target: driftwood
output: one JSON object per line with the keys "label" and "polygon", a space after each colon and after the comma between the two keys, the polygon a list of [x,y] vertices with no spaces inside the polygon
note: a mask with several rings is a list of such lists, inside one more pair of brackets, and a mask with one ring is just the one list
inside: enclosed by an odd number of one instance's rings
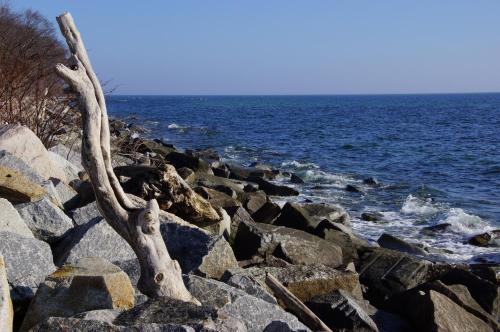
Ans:
{"label": "driftwood", "polygon": [[273,276],[269,272],[266,276],[266,283],[273,292],[276,297],[283,305],[287,309],[298,317],[299,317],[301,321],[314,331],[323,331],[332,332],[332,330],[303,303],[284,286]]}
{"label": "driftwood", "polygon": [[72,54],[69,68],[62,64],[57,64],[56,71],[59,75],[79,96],[79,104],[82,115],[83,132],[82,151],[82,163],[88,174],[94,190],[98,207],[105,219],[112,228],[129,243],[137,256],[141,267],[141,274],[138,284],[139,290],[146,295],[152,297],[168,297],[198,303],[187,290],[183,282],[180,267],[177,261],[171,259],[159,230],[159,206],[155,199],[149,201],[145,208],[135,205],[125,194],[111,166],[110,143],[110,136],[108,120],[103,90],[92,67],[82,40],[72,17],[68,12],[57,17],[58,24]]}

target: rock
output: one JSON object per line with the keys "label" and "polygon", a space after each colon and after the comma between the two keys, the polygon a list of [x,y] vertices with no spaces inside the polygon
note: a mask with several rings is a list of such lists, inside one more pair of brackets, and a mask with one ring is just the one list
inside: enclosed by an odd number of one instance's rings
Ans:
{"label": "rock", "polygon": [[214,236],[198,228],[187,225],[182,225],[163,218],[161,221],[160,231],[164,239],[169,253],[172,258],[178,261],[183,273],[188,273],[193,272],[207,277],[220,278],[225,270],[239,266],[234,254],[229,244],[222,236]]}
{"label": "rock", "polygon": [[290,179],[291,182],[297,184],[303,184],[304,182],[304,180],[300,177],[297,175],[292,173]]}
{"label": "rock", "polygon": [[81,149],[80,144],[81,138],[77,137],[79,138],[74,138],[76,145],[71,149],[66,146],[62,144],[58,144],[50,148],[49,147],[49,151],[53,152],[66,159],[80,170],[83,170],[82,162],[81,157]]}
{"label": "rock", "polygon": [[293,264],[322,264],[335,267],[343,264],[342,250],[337,246],[327,241],[302,231],[278,226],[257,223],[249,221],[240,222],[234,238],[234,248],[236,257],[240,260],[251,259],[254,255],[265,257],[270,254],[274,254]]}
{"label": "rock", "polygon": [[258,281],[260,284],[265,285],[265,281],[266,273],[270,273],[280,281],[291,292],[302,301],[305,302],[318,295],[327,294],[338,289],[342,289],[348,292],[357,299],[362,299],[361,287],[359,283],[358,274],[351,271],[343,271],[322,265],[311,265],[307,266],[299,265],[291,265],[284,267],[252,267],[245,269],[238,269],[228,270],[221,280],[226,280],[237,275],[251,277]]}
{"label": "rock", "polygon": [[393,294],[412,288],[429,280],[433,277],[432,272],[432,263],[423,259],[417,258],[408,254],[383,248],[375,248],[365,247],[358,249],[359,259],[356,263],[356,270],[359,271],[359,277],[362,284],[366,287],[365,298],[376,306],[380,306],[386,298]]}
{"label": "rock", "polygon": [[149,199],[156,198],[161,209],[172,213],[200,227],[219,233],[221,217],[213,207],[203,198],[191,189],[187,183],[178,175],[174,167],[170,165],[165,165],[160,169],[148,166],[129,166],[117,167],[114,169],[117,176],[123,176],[131,179],[124,184],[125,191],[145,199]]}
{"label": "rock", "polygon": [[259,189],[263,190],[267,195],[278,196],[296,196],[300,194],[296,189],[289,187],[272,183],[260,177],[252,176],[247,179],[247,180],[255,183],[259,185]]}
{"label": "rock", "polygon": [[378,186],[380,184],[377,178],[373,177],[370,177],[363,180],[364,185],[365,184],[373,186]]}
{"label": "rock", "polygon": [[249,213],[245,209],[240,206],[234,206],[232,207],[228,207],[226,210],[231,220],[230,232],[229,243],[234,244],[234,239],[237,233],[238,228],[240,223],[243,222],[253,222],[253,220]]}
{"label": "rock", "polygon": [[134,291],[129,278],[120,268],[99,257],[87,257],[80,259],[73,264],[64,266],[46,278],[39,288],[27,311],[21,330],[28,330],[32,327],[50,317],[69,317],[75,314],[91,310],[102,309],[128,309],[134,307]]}
{"label": "rock", "polygon": [[82,225],[77,226],[65,235],[66,236],[54,246],[54,261],[57,266],[74,263],[84,257],[100,257],[108,260],[114,262],[126,260],[130,260],[136,257],[132,249],[129,245],[103,218],[95,218]]}
{"label": "rock", "polygon": [[143,153],[155,153],[162,157],[163,158],[167,155],[172,152],[175,152],[175,148],[173,145],[165,143],[163,141],[155,139],[155,140],[140,139],[140,141],[138,144],[138,152]]}
{"label": "rock", "polygon": [[200,158],[208,162],[218,161],[222,160],[220,155],[216,150],[209,148],[208,149],[188,150],[185,152],[189,155]]}
{"label": "rock", "polygon": [[500,240],[496,240],[500,238],[500,230],[493,230],[493,231],[475,235],[469,239],[468,243],[472,245],[485,247],[488,246],[500,246]]}
{"label": "rock", "polygon": [[122,313],[115,319],[114,324],[127,326],[131,325],[148,324],[162,324],[178,326],[189,326],[197,330],[207,329],[208,331],[215,328],[215,322],[217,315],[215,308],[208,306],[198,306],[194,304],[170,298],[162,298],[160,299],[152,299],[148,301]]}
{"label": "rock", "polygon": [[214,306],[217,310],[219,316],[227,316],[235,318],[244,323],[247,331],[263,331],[265,327],[273,321],[282,321],[297,329],[307,330],[307,327],[300,323],[297,318],[281,309],[278,305],[270,303],[259,298],[253,296],[243,291],[217,281],[202,278],[194,276],[190,276],[187,285],[189,291],[205,305]]}
{"label": "rock", "polygon": [[480,264],[470,264],[471,272],[483,279],[487,280],[495,284],[500,284],[500,265]]}
{"label": "rock", "polygon": [[256,177],[263,178],[267,176],[271,178],[275,176],[271,171],[254,167],[246,167],[238,164],[234,164],[230,163],[231,164],[226,164],[230,172],[229,177],[233,179],[246,181],[252,177]]}
{"label": "rock", "polygon": [[7,275],[9,283],[11,287],[11,297],[15,304],[27,301],[33,296],[37,289],[40,282],[43,281],[44,277],[54,271],[55,267],[53,263],[51,250],[48,244],[42,241],[32,238],[27,238],[20,235],[8,232],[0,232],[0,254],[4,257],[7,268]]}
{"label": "rock", "polygon": [[483,309],[494,317],[497,321],[500,320],[500,289],[498,285],[479,277],[471,272],[461,269],[455,268],[440,276],[440,280],[447,285],[456,285],[458,284],[466,286],[472,296]]}
{"label": "rock", "polygon": [[377,242],[381,247],[385,248],[399,251],[404,252],[409,254],[425,256],[428,254],[425,250],[413,244],[407,242],[389,234],[383,233],[377,241]]}
{"label": "rock", "polygon": [[310,299],[306,304],[324,323],[334,330],[346,330],[364,332],[378,332],[378,329],[375,323],[370,317],[350,294],[343,290],[336,290],[331,293],[316,296]]}
{"label": "rock", "polygon": [[257,191],[255,192],[250,192],[240,193],[239,198],[243,205],[250,215],[252,215],[256,213],[268,200],[267,195],[262,191]]}
{"label": "rock", "polygon": [[220,186],[224,186],[230,188],[239,194],[243,192],[245,187],[248,184],[245,182],[227,178],[201,173],[195,173],[195,175],[190,183],[196,185],[214,189]]}
{"label": "rock", "polygon": [[33,234],[12,204],[8,201],[6,199],[0,198],[0,211],[3,211],[0,215],[0,232],[8,232],[15,233],[22,236],[29,238],[34,238]]}
{"label": "rock", "polygon": [[125,332],[123,331],[132,332],[140,332],[139,328],[134,330],[132,327],[126,329],[116,326],[110,323],[95,320],[91,320],[71,318],[51,317],[38,324],[31,329],[30,328],[30,332],[43,332],[47,331],[56,332],[66,332],[70,331],[87,332]]}
{"label": "rock", "polygon": [[407,318],[415,327],[419,331],[476,332],[485,331],[491,332],[494,330],[480,319],[471,314],[450,299],[446,296],[433,290],[426,291],[418,290],[412,290],[403,293],[400,297],[393,297],[391,300],[391,308]]}
{"label": "rock", "polygon": [[58,154],[52,151],[48,151],[48,157],[51,161],[53,165],[63,172],[65,180],[61,179],[64,182],[69,183],[71,180],[78,179],[78,173],[83,170],[74,165],[66,159]]}
{"label": "rock", "polygon": [[440,233],[448,230],[451,226],[451,224],[449,223],[443,223],[441,224],[440,224],[424,227],[421,232],[424,234],[428,235],[432,235],[436,233]]}
{"label": "rock", "polygon": [[10,289],[7,278],[5,262],[1,254],[0,256],[0,331],[5,331],[7,332],[12,331],[14,315],[12,302],[10,296]]}
{"label": "rock", "polygon": [[278,219],[273,223],[276,225],[280,225],[302,230],[314,234],[316,227],[324,220],[331,222],[346,223],[350,220],[349,216],[343,208],[336,206],[321,204],[301,204],[288,202],[284,206]]}
{"label": "rock", "polygon": [[73,318],[77,318],[87,320],[94,320],[104,322],[113,323],[113,322],[123,310],[124,309],[121,308],[117,309],[100,309],[82,312],[76,314],[71,317]]}
{"label": "rock", "polygon": [[[172,258],[178,261],[184,273],[197,273],[211,277],[218,278],[227,269],[237,267],[237,262],[230,246],[221,235],[216,236],[186,222],[175,218],[170,213],[160,212],[160,230],[166,244],[169,253]],[[128,244],[102,218],[94,202],[91,205],[75,210],[73,215],[74,221],[81,225],[72,230],[54,249],[56,264],[60,265],[68,261],[70,262],[81,257],[92,256],[102,257],[114,263],[135,260],[136,256]]]}
{"label": "rock", "polygon": [[347,186],[346,184],[345,190],[349,192],[356,193],[364,193],[362,189],[361,189],[356,186],[349,184]]}
{"label": "rock", "polygon": [[267,325],[263,331],[264,332],[301,332],[306,330],[299,329],[295,329],[291,328],[288,324],[282,321],[272,321],[271,323]]}
{"label": "rock", "polygon": [[216,167],[212,166],[212,170],[215,176],[225,178],[229,178],[230,172],[228,168],[225,164],[221,164],[219,163]]}
{"label": "rock", "polygon": [[181,178],[187,181],[187,180],[190,176],[194,176],[194,171],[191,169],[186,167],[182,167],[177,170],[178,173]]}
{"label": "rock", "polygon": [[242,290],[248,294],[254,296],[272,304],[278,304],[274,296],[263,287],[254,279],[250,277],[246,276],[235,275],[228,278],[225,282],[226,283],[231,286]]}
{"label": "rock", "polygon": [[42,240],[46,242],[53,243],[65,234],[69,230],[73,227],[73,222],[67,215],[48,199],[45,198],[39,201],[21,204],[17,205],[16,208],[20,215],[38,240]]}
{"label": "rock", "polygon": [[382,213],[376,212],[365,212],[361,214],[361,219],[365,221],[371,221],[375,222],[382,221],[384,217]]}
{"label": "rock", "polygon": [[72,187],[63,182],[59,180],[51,180],[54,186],[54,188],[59,198],[62,205],[66,211],[67,211],[71,210],[72,206],[72,202],[78,194]]}
{"label": "rock", "polygon": [[279,205],[273,202],[268,200],[253,214],[252,213],[252,218],[257,222],[261,223],[265,223],[269,224],[273,223],[280,214],[281,213],[281,209]]}
{"label": "rock", "polygon": [[64,173],[51,159],[48,152],[39,139],[29,128],[19,125],[5,125],[0,127],[0,150],[4,150],[22,160],[31,167],[46,180],[52,177],[62,180],[66,182],[67,180]]}
{"label": "rock", "polygon": [[[472,297],[468,290],[465,286],[459,284],[448,286],[437,280],[435,281],[428,282],[418,286],[407,292],[412,292],[419,291],[428,292],[431,290],[438,292],[446,296],[468,312],[484,321],[495,330],[500,330],[500,325],[496,319],[485,311]],[[391,298],[387,301],[388,305],[393,307],[401,305],[401,298],[405,296],[405,292],[402,293],[398,294]],[[392,310],[397,310],[397,308]]]}
{"label": "rock", "polygon": [[209,164],[203,160],[195,156],[190,155],[175,151],[173,151],[165,156],[165,161],[172,165],[177,169],[184,167],[187,167],[198,173],[202,173],[213,174],[212,170]]}
{"label": "rock", "polygon": [[202,187],[194,187],[194,191],[209,202],[213,207],[218,208],[222,208],[226,209],[231,207],[240,206],[241,204],[240,202],[226,194],[220,191],[208,188]]}
{"label": "rock", "polygon": [[44,179],[28,166],[20,159],[5,151],[0,151],[0,197],[8,199],[11,203],[15,204],[33,201],[40,199],[48,194],[47,190],[44,186]]}

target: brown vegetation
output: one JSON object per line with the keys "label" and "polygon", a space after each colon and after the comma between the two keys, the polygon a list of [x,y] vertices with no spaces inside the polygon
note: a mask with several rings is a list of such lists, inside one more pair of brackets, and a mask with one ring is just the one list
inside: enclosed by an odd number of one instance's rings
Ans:
{"label": "brown vegetation", "polygon": [[68,128],[68,124],[78,125],[75,120],[76,113],[71,109],[71,101],[63,92],[64,84],[55,73],[54,68],[57,63],[65,61],[66,50],[57,39],[53,25],[38,12],[29,10],[19,13],[14,13],[7,5],[0,5],[0,123],[17,123],[27,126],[32,129],[47,147],[51,145],[56,135]]}

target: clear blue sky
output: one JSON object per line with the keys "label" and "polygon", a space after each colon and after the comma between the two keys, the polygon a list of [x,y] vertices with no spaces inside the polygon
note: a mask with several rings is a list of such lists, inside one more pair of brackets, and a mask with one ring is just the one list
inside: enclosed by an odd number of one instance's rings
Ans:
{"label": "clear blue sky", "polygon": [[16,9],[34,8],[55,22],[55,16],[65,11],[72,13],[87,45],[91,58],[101,79],[109,80],[119,94],[334,94],[389,93],[466,92],[500,91],[500,0],[440,0],[292,1],[236,1],[84,0],[80,1],[44,0],[15,0],[10,3]]}

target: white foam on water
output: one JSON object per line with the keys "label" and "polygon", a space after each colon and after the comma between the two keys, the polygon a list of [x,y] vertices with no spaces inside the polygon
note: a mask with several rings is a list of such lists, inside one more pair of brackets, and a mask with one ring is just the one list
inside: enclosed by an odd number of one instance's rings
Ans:
{"label": "white foam on water", "polygon": [[182,127],[175,123],[171,123],[173,124],[170,124],[166,127],[169,129],[178,129]]}
{"label": "white foam on water", "polygon": [[319,169],[319,166],[313,163],[303,162],[305,163],[294,160],[290,161],[287,161],[282,163],[281,166],[286,169],[291,168],[298,170],[311,169]]}
{"label": "white foam on water", "polygon": [[422,199],[409,194],[405,200],[401,209],[401,212],[405,214],[414,214],[418,215],[425,216],[431,215],[439,212],[439,208],[434,204],[430,198],[426,199]]}
{"label": "white foam on water", "polygon": [[450,229],[455,232],[460,234],[469,236],[488,231],[493,229],[488,223],[484,221],[478,216],[471,214],[466,213],[465,211],[459,208],[452,208],[446,213],[446,217],[441,223],[447,223],[451,224]]}

